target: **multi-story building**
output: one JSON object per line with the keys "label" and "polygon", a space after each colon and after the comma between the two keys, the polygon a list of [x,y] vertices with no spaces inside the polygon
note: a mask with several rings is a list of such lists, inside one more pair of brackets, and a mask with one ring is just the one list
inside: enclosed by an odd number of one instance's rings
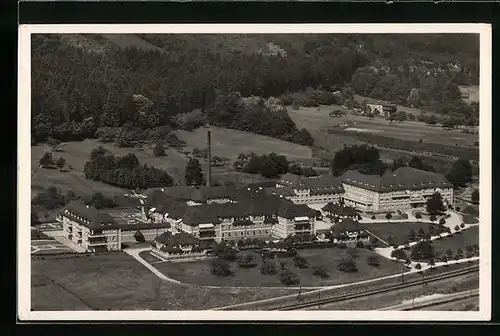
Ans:
{"label": "multi-story building", "polygon": [[149,222],[146,218],[142,218],[143,214],[133,209],[116,209],[111,212],[101,211],[86,205],[82,200],[78,200],[69,203],[57,216],[57,220],[62,223],[64,237],[81,246],[87,251],[91,252],[120,250],[123,243],[136,241],[134,234],[139,230],[147,240],[166,231],[171,225],[167,223],[160,223],[154,224]]}
{"label": "multi-story building", "polygon": [[337,203],[344,192],[343,186],[340,179],[331,175],[326,175],[311,177],[306,177],[287,173],[281,177],[275,188],[268,188],[267,191],[273,194],[280,195],[290,200],[296,204],[310,204],[333,203]]}
{"label": "multi-story building", "polygon": [[421,207],[425,206],[428,197],[437,192],[441,194],[445,205],[453,204],[453,186],[443,175],[431,172],[419,170],[409,167],[401,167],[394,171],[388,170],[381,176],[377,175],[367,175],[359,173],[358,171],[350,170],[344,173],[341,178],[344,190],[343,200],[346,204],[366,211],[381,212]]}
{"label": "multi-story building", "polygon": [[359,222],[350,218],[345,218],[347,219],[342,219],[332,227],[332,234],[334,238],[336,243],[343,243],[350,247],[356,247],[359,242],[361,242],[364,244],[368,244],[370,239],[368,233],[360,227]]}
{"label": "multi-story building", "polygon": [[177,202],[172,202],[163,208],[154,210],[162,220],[172,225],[172,230],[191,234],[195,237],[204,240],[212,240],[216,241],[240,239],[244,238],[273,237],[285,238],[289,235],[307,233],[314,234],[315,211],[304,205],[298,205],[282,197],[275,195],[268,195],[264,190],[247,190],[242,192],[241,197],[234,201],[223,204],[214,203],[191,206]]}
{"label": "multi-story building", "polygon": [[168,231],[155,238],[151,246],[151,252],[167,260],[178,260],[185,259],[189,260],[206,258],[206,246],[201,246],[203,245],[201,240],[185,232],[173,233]]}

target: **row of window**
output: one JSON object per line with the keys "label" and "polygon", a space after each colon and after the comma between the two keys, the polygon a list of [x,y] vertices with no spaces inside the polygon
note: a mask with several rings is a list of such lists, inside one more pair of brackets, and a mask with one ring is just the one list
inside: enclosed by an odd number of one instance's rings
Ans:
{"label": "row of window", "polygon": [[245,236],[245,232],[246,234],[246,236],[253,236],[258,235],[269,234],[270,232],[270,230],[251,230],[253,231],[229,232],[224,232],[222,233],[222,237],[232,237]]}

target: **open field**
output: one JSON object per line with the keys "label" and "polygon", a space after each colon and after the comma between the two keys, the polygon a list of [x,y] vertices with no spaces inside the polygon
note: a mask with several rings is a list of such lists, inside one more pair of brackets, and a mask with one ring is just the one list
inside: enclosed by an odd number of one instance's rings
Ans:
{"label": "open field", "polygon": [[358,115],[351,114],[341,117],[329,117],[329,112],[337,108],[334,106],[321,106],[317,108],[313,107],[300,107],[299,110],[288,109],[290,115],[298,127],[304,127],[311,131],[316,130],[325,130],[345,122],[354,123],[353,130],[353,137],[355,137],[355,131],[366,132],[399,139],[415,141],[423,140],[423,142],[443,144],[448,144],[468,147],[480,139],[478,135],[461,133],[460,129],[451,130],[447,130],[437,126],[429,126],[424,123],[415,121],[407,121],[400,123],[397,122],[391,123],[383,118],[375,118],[371,119]]}
{"label": "open field", "polygon": [[[129,153],[135,154],[141,164],[148,164],[167,171],[173,177],[175,181],[180,181],[184,179],[184,170],[187,160],[185,156],[174,149],[168,148],[166,151],[167,156],[161,157],[155,157],[150,149],[132,148],[119,148],[110,144],[104,144],[95,139],[90,139],[82,141],[66,143],[62,151],[53,153],[53,158],[57,159],[60,155],[66,159],[66,167],[70,166],[74,169],[64,173],[54,169],[40,169],[35,176],[32,182],[32,190],[34,191],[42,187],[55,186],[62,191],[72,190],[78,194],[90,194],[99,191],[107,195],[122,194],[127,191],[120,188],[108,185],[104,183],[86,180],[83,175],[83,166],[89,159],[91,151],[101,145],[113,153],[114,155],[123,156]],[[38,166],[38,161],[48,149],[45,145],[31,146],[31,163],[32,173]]]}
{"label": "open field", "polygon": [[207,145],[207,131],[211,130],[212,155],[217,156],[226,157],[232,160],[236,159],[240,153],[247,153],[254,152],[257,154],[268,154],[272,152],[284,155],[290,160],[299,159],[312,159],[312,150],[308,147],[277,139],[261,135],[235,130],[213,127],[202,127],[190,132],[180,130],[176,131],[177,136],[182,140],[186,142],[186,150],[191,150],[195,148],[205,149]]}
{"label": "open field", "polygon": [[31,267],[32,285],[31,294],[32,310],[176,310],[186,310],[205,309],[283,295],[290,294],[291,290],[283,288],[249,290],[251,289],[210,289],[191,286],[175,285],[161,280],[134,259],[124,253],[119,252],[99,255],[64,257],[50,256],[42,257],[32,256]]}
{"label": "open field", "polygon": [[381,239],[387,242],[391,236],[394,242],[398,244],[403,244],[406,239],[407,241],[410,230],[414,230],[417,235],[419,230],[419,229],[423,229],[426,234],[429,230],[429,227],[433,224],[425,223],[417,223],[419,222],[411,223],[390,222],[386,223],[360,223],[360,227],[364,229],[369,231]]}
{"label": "open field", "polygon": [[453,236],[433,241],[433,245],[436,252],[439,252],[444,255],[449,248],[455,253],[458,248],[461,248],[466,254],[465,247],[468,245],[472,245],[479,244],[479,226],[475,226],[464,230],[459,233],[452,234]]}
{"label": "open field", "polygon": [[[286,261],[288,269],[299,275],[302,286],[323,286],[340,284],[380,277],[401,272],[401,265],[380,257],[380,267],[374,267],[367,264],[367,257],[376,254],[370,250],[356,249],[358,255],[355,260],[359,272],[347,273],[337,270],[337,265],[341,259],[349,256],[350,249],[329,248],[331,249],[307,249],[299,251],[299,255],[304,257],[308,260],[310,265],[322,265],[328,269],[329,278],[323,279],[312,274],[312,268],[298,269],[293,262],[293,258],[278,258],[279,261]],[[275,275],[261,275],[260,270],[261,261],[259,255],[257,267],[251,268],[240,268],[235,262],[232,266],[234,271],[234,276],[222,277],[213,275],[210,270],[211,260],[207,260],[184,263],[155,263],[155,267],[167,276],[182,282],[204,285],[225,286],[284,286],[279,279],[279,273]]]}

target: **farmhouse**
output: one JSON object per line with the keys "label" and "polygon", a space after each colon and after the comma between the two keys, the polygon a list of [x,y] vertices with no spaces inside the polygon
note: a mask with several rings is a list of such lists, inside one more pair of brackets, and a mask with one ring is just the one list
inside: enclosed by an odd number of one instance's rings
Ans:
{"label": "farmhouse", "polygon": [[397,106],[393,104],[372,103],[368,103],[367,102],[366,107],[369,113],[383,117],[388,117],[395,114],[397,110]]}
{"label": "farmhouse", "polygon": [[83,247],[87,251],[91,252],[121,250],[123,243],[136,241],[134,234],[139,230],[146,239],[156,236],[167,230],[171,225],[167,223],[150,223],[139,210],[131,208],[118,209],[114,209],[110,212],[100,211],[92,207],[87,206],[83,201],[79,200],[70,203],[58,213],[57,220],[63,224],[63,234],[66,238]]}
{"label": "farmhouse", "polygon": [[278,181],[276,188],[269,188],[268,191],[273,194],[280,195],[290,200],[294,203],[299,204],[335,203],[337,203],[344,191],[343,186],[340,179],[331,175],[326,175],[315,177],[305,177],[287,173]]}
{"label": "farmhouse", "polygon": [[368,210],[376,212],[384,212],[392,210],[399,210],[424,206],[428,197],[437,191],[441,194],[446,205],[453,204],[453,186],[443,175],[431,172],[419,170],[409,167],[402,167],[393,172],[389,168],[382,176],[376,175],[365,175],[353,170],[349,170],[343,174],[341,178],[344,190],[343,199],[346,205],[352,206],[362,210]]}

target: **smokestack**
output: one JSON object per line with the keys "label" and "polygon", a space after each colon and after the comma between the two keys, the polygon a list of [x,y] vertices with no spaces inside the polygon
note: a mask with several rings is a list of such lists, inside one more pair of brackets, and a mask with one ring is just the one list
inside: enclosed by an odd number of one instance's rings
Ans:
{"label": "smokestack", "polygon": [[211,187],[211,134],[209,130],[207,133],[207,174],[206,183],[207,187]]}

